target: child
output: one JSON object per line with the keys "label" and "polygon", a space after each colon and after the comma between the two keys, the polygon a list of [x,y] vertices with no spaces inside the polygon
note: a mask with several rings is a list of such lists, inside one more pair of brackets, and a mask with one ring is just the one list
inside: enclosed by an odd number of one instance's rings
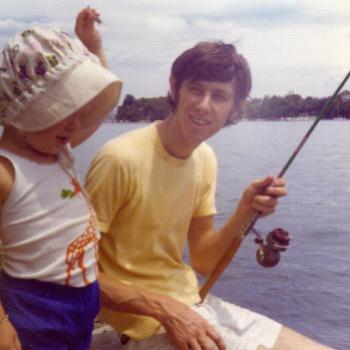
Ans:
{"label": "child", "polygon": [[55,29],[36,27],[30,28],[9,40],[0,59],[0,122],[4,126],[0,144],[0,236],[4,253],[2,271],[0,277],[0,350],[34,349],[38,350],[89,349],[94,319],[99,309],[99,291],[96,279],[97,242],[99,238],[95,214],[76,175],[70,149],[84,141],[97,127],[116,104],[120,93],[121,81],[102,66],[103,56],[99,35],[93,24],[99,21],[99,14],[88,7],[77,16],[76,31],[79,36],[86,36],[85,43],[90,50],[101,57],[101,62],[79,42],[71,40],[68,35]]}

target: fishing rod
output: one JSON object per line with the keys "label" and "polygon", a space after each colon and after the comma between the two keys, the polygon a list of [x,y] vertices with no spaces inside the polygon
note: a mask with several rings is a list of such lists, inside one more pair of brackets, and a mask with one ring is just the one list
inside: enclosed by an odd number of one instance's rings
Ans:
{"label": "fishing rod", "polygon": [[[234,237],[232,241],[223,254],[202,286],[199,292],[202,301],[204,300],[211,288],[226,268],[233,258],[238,250],[244,238],[245,238],[251,230],[257,235],[255,242],[261,245],[257,253],[257,260],[262,266],[269,267],[273,266],[279,262],[279,252],[286,250],[290,239],[287,231],[285,231],[279,228],[274,230],[269,233],[266,240],[268,244],[264,245],[264,241],[257,231],[253,228],[259,217],[259,213],[254,213],[239,230],[238,236]],[[350,76],[350,71],[349,71],[332,96],[327,100],[319,114],[281,170],[277,176],[279,178],[284,175],[316,127],[319,122],[324,116],[349,78]]]}

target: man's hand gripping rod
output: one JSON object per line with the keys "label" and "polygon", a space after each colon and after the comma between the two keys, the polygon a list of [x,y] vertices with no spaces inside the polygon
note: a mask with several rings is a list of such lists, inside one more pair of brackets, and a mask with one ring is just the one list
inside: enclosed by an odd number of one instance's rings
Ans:
{"label": "man's hand gripping rod", "polygon": [[[221,257],[201,288],[199,293],[202,301],[204,300],[211,288],[222,273],[226,268],[238,250],[243,240],[254,226],[259,217],[259,213],[256,213],[248,220],[246,224],[241,227],[238,237],[235,237]],[[285,174],[289,167],[300,151],[319,122],[324,116],[327,111],[334,101],[340,91],[350,77],[350,71],[349,71],[332,96],[327,101],[319,114],[301,141],[280,172],[277,177],[281,177]]]}

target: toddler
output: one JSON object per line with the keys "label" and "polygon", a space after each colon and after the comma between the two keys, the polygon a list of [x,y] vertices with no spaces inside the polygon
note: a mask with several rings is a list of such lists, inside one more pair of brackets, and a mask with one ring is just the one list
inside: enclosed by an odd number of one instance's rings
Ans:
{"label": "toddler", "polygon": [[99,236],[94,212],[76,174],[71,149],[88,138],[118,102],[122,82],[100,64],[105,62],[98,34],[93,23],[99,22],[99,13],[87,7],[77,16],[76,33],[86,38],[84,42],[91,51],[100,56],[101,60],[80,43],[61,31],[51,28],[35,27],[25,30],[9,40],[2,53],[0,60],[0,121],[3,126],[3,132],[0,143],[0,238],[3,248],[3,263],[0,279],[0,349],[71,350],[89,349],[94,319],[99,310],[99,290],[97,282],[97,243]]}

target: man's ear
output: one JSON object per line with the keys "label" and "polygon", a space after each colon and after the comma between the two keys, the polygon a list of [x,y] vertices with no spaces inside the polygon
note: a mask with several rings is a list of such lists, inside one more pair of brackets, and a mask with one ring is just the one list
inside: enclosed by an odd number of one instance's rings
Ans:
{"label": "man's ear", "polygon": [[170,93],[172,100],[175,101],[176,84],[176,81],[172,74],[169,79],[170,89],[169,93]]}
{"label": "man's ear", "polygon": [[246,103],[246,100],[242,100],[237,104],[235,104],[232,110],[232,111],[229,116],[227,121],[230,122],[234,122],[238,119],[240,119],[239,117],[242,112],[243,109]]}

